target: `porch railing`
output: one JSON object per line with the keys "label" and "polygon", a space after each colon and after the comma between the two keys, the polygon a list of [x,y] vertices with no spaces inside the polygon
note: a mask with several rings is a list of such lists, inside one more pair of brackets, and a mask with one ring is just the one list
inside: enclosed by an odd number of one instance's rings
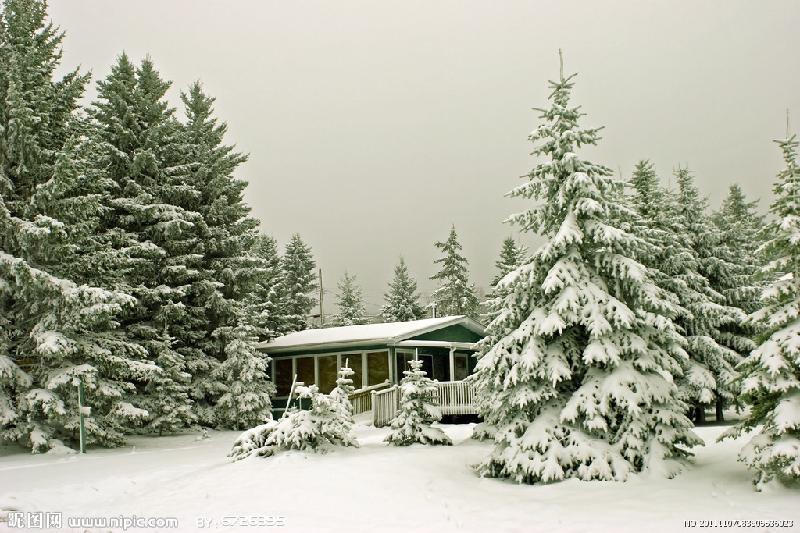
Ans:
{"label": "porch railing", "polygon": [[348,396],[353,409],[353,414],[356,415],[368,412],[373,409],[373,392],[390,387],[390,382],[387,380],[382,383],[356,390]]}
{"label": "porch railing", "polygon": [[[469,381],[453,381],[451,382],[437,382],[437,400],[443,415],[455,415],[476,414],[474,402],[474,389]],[[373,424],[376,428],[388,425],[394,417],[399,407],[400,399],[400,388],[395,385],[384,389],[372,391]]]}
{"label": "porch railing", "polygon": [[437,385],[440,409],[443,415],[455,415],[476,414],[474,399],[474,389],[470,383],[466,381],[453,381],[451,382],[439,382]]}
{"label": "porch railing", "polygon": [[398,409],[400,400],[400,389],[396,384],[388,388],[372,392],[373,420],[374,427],[382,427],[388,425],[394,417]]}

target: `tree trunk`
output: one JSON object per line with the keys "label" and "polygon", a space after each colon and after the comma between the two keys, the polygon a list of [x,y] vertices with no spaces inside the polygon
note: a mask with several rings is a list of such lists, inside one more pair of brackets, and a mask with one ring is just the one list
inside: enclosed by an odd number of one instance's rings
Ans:
{"label": "tree trunk", "polygon": [[703,405],[697,405],[695,409],[695,424],[701,424],[705,423],[705,406]]}
{"label": "tree trunk", "polygon": [[715,417],[717,422],[724,422],[724,415],[723,410],[724,404],[722,398],[717,398],[715,408]]}

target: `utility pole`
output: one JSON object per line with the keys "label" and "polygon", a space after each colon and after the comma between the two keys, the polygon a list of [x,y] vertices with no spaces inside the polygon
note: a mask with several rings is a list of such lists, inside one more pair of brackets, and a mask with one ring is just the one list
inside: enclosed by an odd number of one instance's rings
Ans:
{"label": "utility pole", "polygon": [[324,328],[323,297],[324,299],[323,279],[322,270],[320,267],[318,271],[319,287],[319,304],[320,326]]}

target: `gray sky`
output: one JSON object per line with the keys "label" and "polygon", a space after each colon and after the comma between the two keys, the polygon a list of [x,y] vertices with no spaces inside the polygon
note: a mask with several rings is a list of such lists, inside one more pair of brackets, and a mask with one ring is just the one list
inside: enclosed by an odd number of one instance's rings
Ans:
{"label": "gray sky", "polygon": [[283,243],[296,231],[312,246],[334,303],[335,283],[346,268],[358,276],[371,311],[376,310],[399,255],[403,254],[425,293],[433,289],[434,240],[445,239],[451,223],[457,228],[476,283],[488,285],[501,240],[513,230],[500,222],[525,204],[502,196],[534,165],[527,136],[539,120],[531,108],[545,105],[547,80],[558,76],[557,48],[564,48],[566,71],[579,71],[574,100],[588,113],[585,125],[606,127],[600,147],[585,154],[627,175],[638,158],[651,158],[665,181],[676,164],[688,164],[714,207],[734,180],[766,207],[781,155],[770,140],[785,135],[785,108],[794,109],[794,123],[800,126],[800,1],[781,1],[463,1],[331,1],[51,0],[50,16],[66,33],[64,66],[80,65],[104,78],[117,54],[125,50],[137,61],[149,52],[165,78],[175,81],[170,98],[197,78],[217,100],[217,114],[230,125],[230,139],[251,157],[238,174],[250,182],[246,197],[266,231]]}

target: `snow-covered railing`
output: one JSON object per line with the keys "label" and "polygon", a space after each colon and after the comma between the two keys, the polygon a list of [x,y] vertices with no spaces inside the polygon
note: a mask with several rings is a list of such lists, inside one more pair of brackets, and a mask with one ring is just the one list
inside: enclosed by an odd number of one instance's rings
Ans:
{"label": "snow-covered railing", "polygon": [[373,406],[372,399],[372,392],[379,390],[384,389],[390,386],[390,382],[387,380],[382,383],[356,390],[348,396],[353,409],[353,414],[355,415],[371,411]]}
{"label": "snow-covered railing", "polygon": [[438,382],[437,386],[440,409],[443,415],[453,415],[476,414],[474,399],[474,389],[469,381],[452,381],[450,382]]}
{"label": "snow-covered railing", "polygon": [[400,391],[397,385],[385,389],[372,392],[373,424],[376,427],[382,427],[388,425],[398,410],[400,398]]}
{"label": "snow-covered railing", "polygon": [[[451,382],[436,382],[437,388],[437,400],[443,415],[457,415],[476,414],[474,399],[474,389],[469,381],[453,381]],[[400,399],[400,388],[396,385],[380,390],[372,391],[373,426],[382,427],[388,425],[394,417],[399,407]]]}

